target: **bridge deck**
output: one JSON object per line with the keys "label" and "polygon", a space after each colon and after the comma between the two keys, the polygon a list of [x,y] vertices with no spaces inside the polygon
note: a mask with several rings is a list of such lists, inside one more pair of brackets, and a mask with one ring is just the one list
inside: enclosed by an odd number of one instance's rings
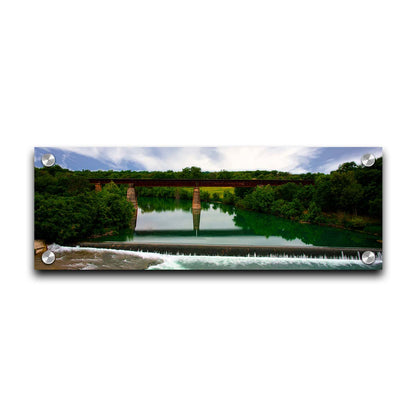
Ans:
{"label": "bridge deck", "polygon": [[301,185],[313,185],[315,181],[309,180],[293,180],[289,179],[285,180],[254,179],[248,180],[242,180],[234,179],[230,180],[216,179],[145,179],[123,178],[119,179],[103,178],[93,178],[88,180],[95,184],[104,184],[112,182],[116,184],[132,184],[139,187],[253,187],[263,185],[277,186],[289,183],[293,183]]}

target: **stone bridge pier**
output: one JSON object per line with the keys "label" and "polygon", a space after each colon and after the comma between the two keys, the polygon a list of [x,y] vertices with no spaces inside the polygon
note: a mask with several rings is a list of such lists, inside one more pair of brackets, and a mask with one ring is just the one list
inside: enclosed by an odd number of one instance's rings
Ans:
{"label": "stone bridge pier", "polygon": [[130,183],[128,186],[127,191],[127,200],[133,203],[133,204],[136,210],[138,208],[137,195],[134,185],[135,184]]}
{"label": "stone bridge pier", "polygon": [[200,191],[199,187],[194,186],[192,205],[193,225],[194,230],[196,233],[197,236],[198,234],[200,223],[201,204],[200,197]]}
{"label": "stone bridge pier", "polygon": [[138,206],[137,195],[135,187],[133,183],[129,183],[128,185],[127,192],[127,200],[133,204],[135,211],[134,217],[131,222],[131,228],[135,229],[137,219],[138,211]]}
{"label": "stone bridge pier", "polygon": [[199,187],[194,187],[193,195],[192,208],[193,209],[201,209],[200,192]]}

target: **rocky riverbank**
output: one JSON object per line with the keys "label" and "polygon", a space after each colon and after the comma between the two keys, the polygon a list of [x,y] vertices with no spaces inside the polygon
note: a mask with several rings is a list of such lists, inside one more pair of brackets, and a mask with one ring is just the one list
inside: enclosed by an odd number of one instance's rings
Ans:
{"label": "rocky riverbank", "polygon": [[47,251],[47,245],[45,241],[41,240],[35,240],[34,243],[34,254],[40,254],[40,255],[46,251]]}
{"label": "rocky riverbank", "polygon": [[153,265],[159,264],[162,260],[147,258],[143,258],[136,253],[117,250],[103,250],[87,248],[65,247],[53,245],[49,247],[54,253],[56,257],[55,262],[50,265],[42,263],[42,253],[35,254],[34,261],[34,266],[35,270],[144,270]]}

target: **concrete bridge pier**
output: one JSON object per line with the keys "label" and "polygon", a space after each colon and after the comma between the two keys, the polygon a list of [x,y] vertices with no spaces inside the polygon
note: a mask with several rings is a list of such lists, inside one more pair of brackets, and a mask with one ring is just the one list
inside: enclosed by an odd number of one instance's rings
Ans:
{"label": "concrete bridge pier", "polygon": [[200,211],[201,207],[200,196],[200,192],[199,187],[194,187],[193,195],[192,208],[193,209],[199,209]]}
{"label": "concrete bridge pier", "polygon": [[134,184],[129,182],[127,190],[127,200],[133,204],[135,211],[134,218],[132,218],[131,227],[131,228],[135,229],[136,225],[137,218],[138,212],[138,208],[137,195]]}

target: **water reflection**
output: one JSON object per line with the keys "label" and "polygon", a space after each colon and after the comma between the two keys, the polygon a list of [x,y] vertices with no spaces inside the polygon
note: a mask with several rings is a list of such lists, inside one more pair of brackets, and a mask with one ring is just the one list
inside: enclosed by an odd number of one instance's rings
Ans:
{"label": "water reflection", "polygon": [[[179,210],[185,212],[192,211],[192,201],[188,200],[173,199],[167,198],[166,199],[160,198],[147,198],[141,197],[138,201],[138,205],[140,210],[144,213],[149,212],[158,212],[175,211]],[[211,204],[207,202],[201,202],[201,210],[208,210]]]}
{"label": "water reflection", "polygon": [[193,228],[197,237],[198,233],[198,232],[200,228],[200,223],[201,209],[198,209],[192,208],[193,224]]}
{"label": "water reflection", "polygon": [[220,204],[201,203],[201,209],[192,209],[192,201],[175,199],[141,198],[139,202],[139,209],[135,233],[118,237],[122,240],[135,240],[140,241],[215,244],[250,245],[305,245],[343,247],[382,247],[375,236],[362,233],[296,222],[266,214],[241,210],[234,207]]}

